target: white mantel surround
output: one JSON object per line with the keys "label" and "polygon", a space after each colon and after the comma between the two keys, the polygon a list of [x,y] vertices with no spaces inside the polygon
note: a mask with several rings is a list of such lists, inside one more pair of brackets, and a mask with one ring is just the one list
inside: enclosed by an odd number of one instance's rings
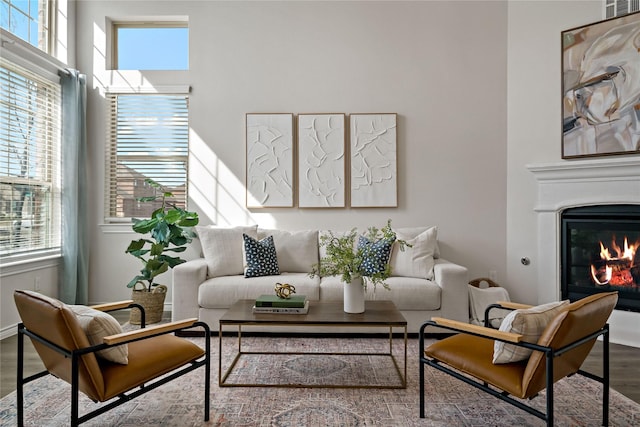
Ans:
{"label": "white mantel surround", "polygon": [[[538,239],[538,302],[543,303],[560,299],[560,213],[567,208],[583,206],[609,204],[640,204],[640,157],[636,156],[622,157],[611,157],[599,159],[565,161],[560,163],[532,164],[526,166],[534,175],[537,181],[537,197],[535,208],[537,215]],[[611,342],[640,347],[640,314],[616,310],[610,319],[611,329]]]}

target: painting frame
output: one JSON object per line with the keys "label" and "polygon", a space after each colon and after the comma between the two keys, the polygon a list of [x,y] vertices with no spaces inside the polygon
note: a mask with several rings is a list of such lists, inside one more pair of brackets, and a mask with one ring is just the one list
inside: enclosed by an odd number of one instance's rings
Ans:
{"label": "painting frame", "polygon": [[640,154],[640,51],[640,11],[561,31],[562,87],[561,91],[562,137],[562,158],[566,159],[618,155]]}
{"label": "painting frame", "polygon": [[346,113],[300,113],[297,117],[297,145],[298,165],[297,169],[298,208],[346,208]]}
{"label": "painting frame", "polygon": [[350,163],[350,204],[351,208],[392,207],[398,207],[397,188],[398,184],[397,173],[397,113],[354,113],[349,116],[350,149],[349,153]]}
{"label": "painting frame", "polygon": [[295,187],[294,166],[294,113],[245,113],[245,171],[246,207],[250,209],[263,208],[289,208],[294,207],[294,191]]}

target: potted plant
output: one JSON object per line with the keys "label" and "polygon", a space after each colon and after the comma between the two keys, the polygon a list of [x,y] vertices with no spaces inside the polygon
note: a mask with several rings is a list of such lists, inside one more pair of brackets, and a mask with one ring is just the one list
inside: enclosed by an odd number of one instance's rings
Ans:
{"label": "potted plant", "polygon": [[[132,299],[145,308],[146,320],[150,324],[161,320],[167,287],[156,282],[156,277],[164,273],[169,269],[187,261],[177,256],[169,255],[184,252],[194,236],[191,228],[199,223],[198,213],[187,211],[166,200],[174,195],[165,190],[163,186],[148,177],[145,182],[155,190],[155,196],[137,198],[141,202],[153,202],[160,201],[160,207],[154,211],[148,219],[138,219],[134,218],[132,227],[135,232],[151,237],[132,240],[125,252],[130,254],[142,261],[143,267],[138,274],[126,286],[132,289]],[[132,309],[130,323],[140,323],[140,312]]]}
{"label": "potted plant", "polygon": [[319,264],[314,265],[310,276],[340,276],[344,286],[344,311],[351,313],[360,313],[364,311],[364,293],[368,283],[374,285],[374,289],[381,284],[385,289],[389,289],[389,285],[384,281],[391,276],[391,268],[389,261],[392,245],[396,242],[401,250],[412,246],[405,241],[397,238],[396,234],[391,227],[391,219],[383,228],[369,227],[363,236],[359,236],[356,228],[351,229],[348,233],[337,235],[330,231],[320,237],[320,246],[325,248],[327,254],[321,258]]}

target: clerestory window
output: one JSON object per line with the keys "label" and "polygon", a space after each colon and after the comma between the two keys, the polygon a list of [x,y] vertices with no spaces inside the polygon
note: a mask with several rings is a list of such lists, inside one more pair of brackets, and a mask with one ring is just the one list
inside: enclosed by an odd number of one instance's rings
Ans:
{"label": "clerestory window", "polygon": [[137,22],[113,23],[113,56],[112,61],[113,69],[126,70],[189,70],[189,32],[187,22],[157,22],[151,23]]}
{"label": "clerestory window", "polygon": [[53,38],[50,33],[51,25],[50,0],[0,0],[0,27],[10,32],[45,52],[50,53],[50,42]]}

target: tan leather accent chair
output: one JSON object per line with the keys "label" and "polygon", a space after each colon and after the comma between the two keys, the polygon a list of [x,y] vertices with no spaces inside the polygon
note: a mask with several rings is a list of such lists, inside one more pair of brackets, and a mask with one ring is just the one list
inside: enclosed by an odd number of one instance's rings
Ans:
{"label": "tan leather accent chair", "polygon": [[[206,324],[195,319],[188,319],[122,333],[105,337],[102,344],[91,345],[74,312],[65,304],[53,298],[31,291],[19,290],[14,292],[14,300],[21,319],[18,329],[18,368],[17,391],[18,426],[23,425],[24,411],[24,385],[40,377],[50,374],[71,384],[71,425],[76,426],[136,397],[200,367],[205,368],[204,415],[205,422],[209,419],[210,397],[210,341],[206,339],[205,350],[186,339],[175,336],[176,332],[196,327],[204,329],[205,337],[209,337],[210,331]],[[23,372],[24,336],[29,336],[46,370],[25,379]],[[96,356],[97,351],[108,349],[123,344],[128,345],[128,364],[117,364]],[[95,402],[111,402],[79,417],[78,408],[79,390]],[[136,306],[131,300],[92,307],[101,311],[111,311]]]}
{"label": "tan leather accent chair", "polygon": [[[420,365],[420,418],[425,416],[424,370],[426,365],[436,368],[546,421],[549,426],[553,426],[553,384],[563,378],[578,373],[603,384],[603,425],[608,425],[609,377],[609,328],[607,321],[617,302],[617,292],[606,292],[595,294],[569,304],[553,317],[536,343],[521,341],[523,335],[436,317],[422,325],[419,333]],[[494,340],[502,341],[520,347],[525,347],[534,351],[526,361],[501,364],[493,364]],[[603,377],[579,370],[599,336],[603,338]],[[456,334],[435,342],[425,348],[425,329],[432,326],[448,329]],[[541,390],[546,390],[546,413],[538,410],[513,398],[525,399],[534,398]],[[502,302],[498,304],[499,308],[511,310],[530,307],[522,304]]]}

